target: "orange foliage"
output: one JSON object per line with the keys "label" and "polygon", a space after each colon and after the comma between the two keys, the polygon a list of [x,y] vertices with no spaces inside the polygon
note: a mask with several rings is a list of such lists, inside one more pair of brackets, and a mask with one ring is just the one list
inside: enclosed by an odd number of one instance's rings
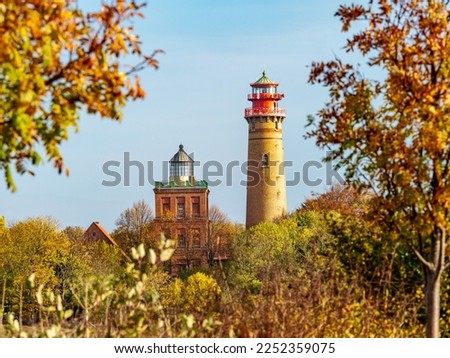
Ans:
{"label": "orange foliage", "polygon": [[329,100],[318,113],[319,120],[310,117],[310,125],[316,125],[307,135],[315,138],[320,147],[331,148],[331,156],[337,165],[346,169],[347,179],[358,187],[370,187],[376,196],[376,214],[394,239],[401,239],[408,243],[425,269],[425,283],[427,287],[427,336],[439,336],[439,284],[442,273],[450,264],[446,253],[447,239],[450,228],[450,65],[450,5],[449,1],[420,0],[408,1],[371,0],[368,5],[342,5],[336,14],[341,19],[343,31],[349,31],[354,22],[363,22],[367,25],[360,31],[350,36],[345,47],[347,52],[358,52],[367,59],[367,66],[378,66],[383,72],[380,80],[363,78],[360,67],[344,63],[338,59],[328,62],[313,63],[310,78],[310,83],[320,83],[329,88]]}
{"label": "orange foliage", "polygon": [[[77,130],[80,110],[116,120],[121,119],[121,109],[128,100],[142,99],[145,95],[137,76],[133,79],[131,75],[147,66],[157,68],[158,63],[154,56],[158,51],[149,56],[142,53],[141,44],[131,25],[134,18],[142,16],[141,10],[144,5],[133,1],[115,0],[109,6],[106,1],[97,12],[83,12],[74,0],[31,0],[27,1],[5,0],[0,5],[0,118],[0,170],[5,170],[7,186],[14,192],[15,188],[11,172],[11,164],[20,173],[32,173],[27,165],[36,165],[43,160],[37,149],[38,143],[45,148],[46,156],[61,173],[64,167],[63,158],[59,150],[60,144],[68,139],[70,128]],[[121,62],[121,58],[132,55],[138,64],[126,67]]]}
{"label": "orange foliage", "polygon": [[330,190],[322,194],[306,199],[299,210],[300,211],[310,211],[308,210],[323,212],[336,211],[344,215],[357,216],[361,216],[365,213],[367,204],[369,197],[368,195],[358,193],[353,187],[344,185],[337,184],[332,186]]}

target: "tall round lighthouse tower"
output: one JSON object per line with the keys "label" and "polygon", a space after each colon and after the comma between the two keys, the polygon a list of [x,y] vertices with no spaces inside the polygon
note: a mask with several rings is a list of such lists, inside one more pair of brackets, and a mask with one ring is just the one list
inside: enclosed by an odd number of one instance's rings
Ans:
{"label": "tall round lighthouse tower", "polygon": [[278,107],[278,103],[285,95],[277,92],[278,83],[271,81],[263,70],[262,77],[250,85],[252,89],[252,93],[248,95],[248,100],[252,102],[252,108],[245,108],[245,118],[248,123],[248,149],[247,184],[246,228],[250,227],[264,221],[271,221],[287,212],[286,189],[286,181],[284,171],[284,156],[282,132],[282,124],[285,117],[285,109]]}

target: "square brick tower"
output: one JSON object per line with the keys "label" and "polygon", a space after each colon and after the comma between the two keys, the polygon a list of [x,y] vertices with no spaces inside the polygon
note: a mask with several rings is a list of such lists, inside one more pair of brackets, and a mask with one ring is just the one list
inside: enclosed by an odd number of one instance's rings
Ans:
{"label": "square brick tower", "polygon": [[168,238],[177,239],[177,248],[169,263],[169,271],[174,276],[180,269],[188,269],[208,265],[208,245],[209,211],[208,202],[209,190],[207,184],[204,180],[196,181],[194,175],[194,161],[184,150],[181,144],[178,151],[170,161],[170,176],[168,182],[156,182],[154,190],[155,196],[155,230],[158,236],[162,233]]}

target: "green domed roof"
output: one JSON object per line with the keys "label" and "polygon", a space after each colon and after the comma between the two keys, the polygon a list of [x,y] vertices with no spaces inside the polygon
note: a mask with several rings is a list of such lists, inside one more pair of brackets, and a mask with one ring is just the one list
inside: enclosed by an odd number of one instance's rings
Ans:
{"label": "green domed roof", "polygon": [[184,148],[182,144],[180,144],[179,147],[179,151],[174,155],[170,161],[171,162],[194,162],[194,161],[184,150]]}
{"label": "green domed roof", "polygon": [[276,85],[279,83],[274,82],[267,77],[266,74],[265,69],[262,74],[262,77],[260,78],[254,83],[252,85]]}

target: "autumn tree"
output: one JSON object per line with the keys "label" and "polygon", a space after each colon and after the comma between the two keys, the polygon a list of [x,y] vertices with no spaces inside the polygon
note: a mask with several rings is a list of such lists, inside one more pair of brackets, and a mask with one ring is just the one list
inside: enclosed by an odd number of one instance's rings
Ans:
{"label": "autumn tree", "polygon": [[65,265],[69,254],[70,247],[67,238],[58,228],[57,222],[53,218],[41,217],[37,218],[30,218],[12,225],[8,230],[9,234],[0,244],[1,257],[0,262],[1,275],[7,279],[6,301],[19,315],[19,323],[24,318],[30,319],[33,313],[33,309],[31,293],[27,284],[29,276],[34,272],[36,281],[52,289],[58,287],[60,281],[58,275],[61,267]]}
{"label": "autumn tree", "polygon": [[116,221],[116,228],[112,235],[116,239],[119,244],[127,248],[137,246],[142,243],[151,244],[153,236],[152,228],[152,224],[154,217],[152,208],[143,199],[133,203],[131,208],[124,210]]}
{"label": "autumn tree", "polygon": [[161,289],[162,301],[165,310],[171,314],[188,313],[195,313],[198,315],[207,315],[217,310],[219,306],[222,291],[215,279],[201,272],[197,272],[187,277],[186,282],[177,277],[169,284]]}
{"label": "autumn tree", "polygon": [[[120,0],[104,2],[98,11],[88,12],[80,9],[76,0],[30,0],[26,1],[6,0],[0,4],[0,108],[0,171],[4,172],[7,186],[12,192],[16,190],[12,175],[12,167],[20,174],[32,172],[30,166],[38,165],[46,158],[51,161],[60,173],[64,170],[63,158],[60,152],[60,145],[67,140],[71,129],[77,130],[81,111],[120,121],[122,114],[121,109],[129,101],[143,98],[145,94],[135,73],[147,66],[157,68],[158,62],[154,57],[157,51],[149,56],[142,53],[141,43],[132,26],[136,17],[143,17],[141,10],[145,4],[134,1]],[[135,64],[129,65],[122,62],[125,56]],[[40,148],[45,149],[45,154],[40,153]]]}
{"label": "autumn tree", "polygon": [[80,226],[68,226],[64,228],[63,232],[67,237],[69,240],[74,241],[79,241],[83,239],[83,237],[85,230]]}
{"label": "autumn tree", "polygon": [[265,222],[252,227],[246,231],[232,243],[232,252],[228,278],[233,286],[247,291],[251,293],[259,292],[264,282],[271,282],[275,281],[280,284],[289,282],[291,278],[291,273],[295,272],[300,268],[296,263],[296,243],[299,236],[299,231],[295,222],[290,220],[283,220],[282,222],[274,223]]}
{"label": "autumn tree", "polygon": [[337,166],[345,168],[347,179],[360,188],[369,188],[373,193],[374,213],[389,232],[392,240],[401,240],[408,245],[422,265],[424,277],[426,304],[426,336],[439,337],[440,289],[443,272],[449,266],[447,242],[447,237],[450,227],[450,60],[450,32],[449,1],[427,0],[402,1],[398,0],[370,0],[367,5],[342,5],[336,13],[343,25],[341,30],[348,31],[355,22],[367,24],[363,29],[350,36],[345,47],[347,52],[361,54],[367,61],[367,65],[380,69],[380,78],[376,80],[364,78],[360,68],[337,59],[329,62],[313,63],[310,75],[310,83],[321,84],[329,89],[329,100],[318,113],[318,119],[310,118],[310,130],[306,136],[315,138],[319,147],[331,149],[331,158]]}
{"label": "autumn tree", "polygon": [[323,212],[336,211],[344,215],[349,215],[362,216],[367,210],[367,205],[370,196],[366,193],[360,193],[352,186],[340,184],[334,184],[329,190],[323,193],[319,194],[314,193],[309,199],[308,197],[298,210],[301,211],[316,211]]}
{"label": "autumn tree", "polygon": [[392,297],[391,291],[402,291],[402,294],[415,292],[421,282],[420,266],[404,243],[397,240],[387,240],[390,234],[386,232],[379,222],[371,218],[370,195],[366,193],[359,193],[353,186],[336,184],[322,194],[314,194],[306,200],[297,211],[290,216],[302,226],[310,226],[315,213],[320,213],[328,234],[333,236],[330,246],[339,259],[342,266],[352,277],[358,277],[362,283],[369,289],[370,295],[378,294],[385,302],[385,306]]}
{"label": "autumn tree", "polygon": [[241,234],[244,229],[237,224],[233,223],[225,213],[216,205],[212,205],[209,209],[209,237],[207,241],[208,257],[209,264],[212,265],[215,257],[219,256],[223,258],[229,256],[230,249],[232,240]]}
{"label": "autumn tree", "polygon": [[5,220],[3,216],[0,216],[0,287],[1,291],[0,300],[0,327],[2,327],[5,308],[7,282],[9,278],[8,275],[9,262],[11,258],[12,254],[12,245],[10,245],[10,237],[8,228],[6,226]]}

